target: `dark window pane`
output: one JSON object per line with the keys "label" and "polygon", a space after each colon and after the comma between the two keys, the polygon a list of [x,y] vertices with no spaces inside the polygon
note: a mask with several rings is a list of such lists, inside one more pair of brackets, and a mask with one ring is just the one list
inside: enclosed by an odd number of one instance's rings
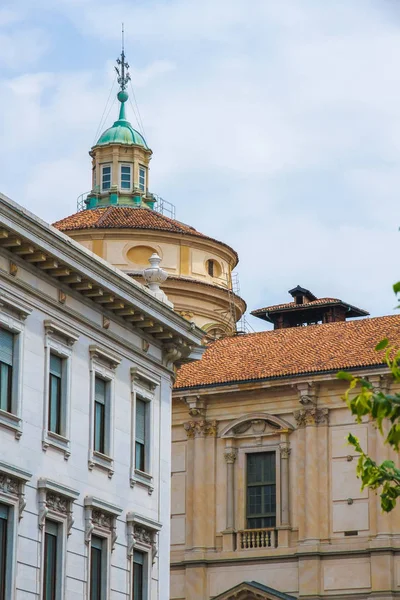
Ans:
{"label": "dark window pane", "polygon": [[0,362],[0,409],[8,412],[12,412],[12,366],[6,363]]}
{"label": "dark window pane", "polygon": [[267,453],[256,453],[247,455],[247,528],[259,528],[274,527],[276,523],[276,478],[275,455],[274,451]]}
{"label": "dark window pane", "polygon": [[61,392],[62,381],[61,377],[54,375],[50,372],[49,379],[49,406],[48,429],[54,433],[61,434]]}
{"label": "dark window pane", "polygon": [[58,528],[57,524],[50,521],[46,521],[45,530],[44,568],[43,600],[56,600],[57,563],[57,540]]}
{"label": "dark window pane", "polygon": [[50,373],[61,378],[62,376],[62,360],[60,357],[53,354],[50,354]]}
{"label": "dark window pane", "polygon": [[139,470],[144,472],[145,470],[145,449],[144,444],[140,443],[141,442],[136,441],[135,446],[135,468]]}
{"label": "dark window pane", "polygon": [[105,405],[95,401],[95,411],[94,434],[94,450],[101,453],[105,453]]}
{"label": "dark window pane", "polygon": [[7,558],[7,536],[8,514],[8,507],[0,504],[0,600],[6,600],[6,580]]}
{"label": "dark window pane", "polygon": [[105,380],[101,379],[97,376],[95,379],[95,401],[100,403],[105,404],[106,396],[106,386],[107,384]]}
{"label": "dark window pane", "polygon": [[134,552],[133,569],[133,600],[144,600],[144,554],[141,552]]}
{"label": "dark window pane", "polygon": [[103,596],[102,593],[103,577],[102,573],[103,551],[103,540],[95,536],[92,536],[91,547],[91,557],[90,580],[90,600],[102,600]]}

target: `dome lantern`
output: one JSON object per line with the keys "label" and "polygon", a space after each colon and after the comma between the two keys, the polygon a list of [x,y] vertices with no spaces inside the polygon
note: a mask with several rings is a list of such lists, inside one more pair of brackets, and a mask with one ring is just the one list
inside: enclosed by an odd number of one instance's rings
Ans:
{"label": "dome lantern", "polygon": [[155,198],[148,190],[148,180],[149,164],[152,153],[143,135],[133,127],[126,117],[126,110],[125,105],[129,98],[126,88],[130,78],[128,71],[129,66],[125,58],[124,45],[122,45],[122,51],[115,68],[117,73],[117,79],[120,88],[116,97],[120,104],[118,120],[110,127],[103,132],[89,153],[92,158],[92,189],[85,201],[86,209],[116,205],[154,208]]}

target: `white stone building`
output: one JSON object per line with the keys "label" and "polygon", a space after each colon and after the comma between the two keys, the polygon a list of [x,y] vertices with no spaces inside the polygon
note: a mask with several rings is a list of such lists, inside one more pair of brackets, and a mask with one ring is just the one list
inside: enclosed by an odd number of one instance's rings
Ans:
{"label": "white stone building", "polygon": [[122,599],[151,600],[169,599],[171,396],[175,365],[200,355],[199,343],[203,334],[147,289],[4,196],[0,197],[0,600]]}

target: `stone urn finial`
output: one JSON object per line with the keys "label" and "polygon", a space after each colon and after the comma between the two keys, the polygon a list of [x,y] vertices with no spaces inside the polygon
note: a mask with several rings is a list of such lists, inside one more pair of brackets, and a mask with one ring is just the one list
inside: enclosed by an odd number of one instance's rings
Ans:
{"label": "stone urn finial", "polygon": [[150,267],[145,268],[142,273],[143,277],[151,292],[160,300],[169,306],[173,307],[173,305],[168,299],[166,295],[160,288],[160,284],[164,283],[168,276],[168,273],[159,266],[161,261],[160,257],[157,253],[153,253],[149,259]]}

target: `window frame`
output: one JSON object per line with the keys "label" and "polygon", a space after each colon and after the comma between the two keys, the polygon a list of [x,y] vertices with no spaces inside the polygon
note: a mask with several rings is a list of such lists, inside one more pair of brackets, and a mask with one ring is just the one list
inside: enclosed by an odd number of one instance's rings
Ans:
{"label": "window frame", "polygon": [[129,580],[130,584],[129,595],[130,600],[142,600],[134,598],[133,594],[134,590],[133,585],[134,579],[134,555],[135,551],[141,552],[144,556],[144,566],[143,571],[145,576],[143,600],[149,599],[151,589],[152,569],[158,553],[159,535],[162,525],[158,522],[133,512],[128,512],[126,516],[126,522],[127,530],[129,571],[130,575]]}
{"label": "window frame", "polygon": [[37,483],[38,499],[38,525],[40,533],[40,598],[43,599],[44,583],[44,573],[46,521],[51,521],[57,524],[59,528],[57,538],[58,562],[56,566],[57,571],[56,580],[56,600],[60,600],[64,598],[66,574],[67,548],[67,539],[71,532],[73,522],[73,503],[79,496],[79,492],[60,483],[44,478],[39,478]]}
{"label": "window frame", "polygon": [[21,437],[23,428],[22,411],[23,396],[22,392],[23,384],[23,372],[24,338],[25,320],[31,314],[32,309],[18,300],[10,297],[0,292],[0,327],[4,328],[14,335],[13,346],[13,364],[11,398],[11,413],[0,409],[0,426],[13,430],[17,441]]}
{"label": "window frame", "polygon": [[[121,192],[131,192],[133,188],[133,164],[131,163],[119,163],[119,185]],[[122,170],[123,166],[125,168],[129,168],[129,187],[123,187]]]}
{"label": "window frame", "polygon": [[88,572],[89,576],[88,589],[88,598],[91,599],[92,589],[92,557],[93,539],[94,537],[101,541],[101,570],[100,574],[101,578],[100,585],[100,600],[106,600],[108,595],[107,593],[109,586],[109,580],[110,576],[109,569],[109,540],[107,536],[102,535],[96,530],[91,537],[89,548],[90,550],[89,555],[89,567]]}
{"label": "window frame", "polygon": [[[110,456],[110,432],[107,426],[107,421],[110,417],[110,395],[111,391],[110,386],[112,380],[103,378],[98,372],[95,372],[94,379],[95,394],[94,395],[94,407],[93,416],[94,420],[93,427],[93,453],[100,454],[103,456]],[[97,405],[100,404],[103,408],[101,418],[101,432],[100,449],[97,445]],[[96,388],[97,381],[103,382],[104,386],[104,402],[99,403],[97,399]]]}
{"label": "window frame", "polygon": [[[45,342],[44,346],[45,352],[45,375],[43,409],[42,444],[42,449],[45,451],[50,447],[63,453],[66,461],[71,453],[70,431],[71,427],[71,390],[72,372],[73,346],[79,338],[79,334],[68,327],[49,319],[44,320]],[[52,354],[58,357],[62,360],[61,392],[61,433],[51,431],[49,427],[50,403],[50,360]]]}
{"label": "window frame", "polygon": [[[137,484],[141,485],[147,488],[149,495],[151,495],[154,489],[153,478],[153,436],[157,436],[156,427],[158,417],[156,413],[156,403],[159,408],[158,397],[158,390],[160,386],[160,380],[156,378],[151,374],[139,367],[133,367],[131,370],[131,461],[130,472],[130,484],[132,488]],[[137,399],[146,403],[145,426],[145,471],[136,468],[136,419]]]}
{"label": "window frame", "polygon": [[238,529],[247,529],[247,455],[249,454],[275,452],[276,486],[276,522],[275,529],[281,526],[281,484],[280,461],[280,442],[269,443],[265,442],[261,446],[249,445],[245,447],[238,446],[238,468],[242,470],[243,476],[243,480],[246,484],[243,488],[243,490],[235,489],[235,500],[237,506],[241,508],[239,515]]}
{"label": "window frame", "polygon": [[89,548],[89,552],[86,555],[86,571],[88,575],[87,596],[90,600],[91,592],[91,582],[90,578],[91,568],[91,545],[93,536],[100,538],[104,541],[106,548],[103,558],[103,571],[106,577],[102,583],[102,600],[106,600],[108,597],[110,586],[111,555],[115,548],[117,537],[117,518],[122,512],[122,508],[92,496],[85,496],[84,501],[85,535],[85,541]]}
{"label": "window frame", "polygon": [[[147,192],[147,169],[148,168],[143,165],[139,164],[138,167],[138,189],[143,192]],[[144,178],[144,182],[142,185],[141,180],[141,171],[143,171],[144,175],[143,180]]]}
{"label": "window frame", "polygon": [[[108,192],[111,190],[112,184],[112,163],[104,163],[100,165],[101,171],[101,191],[104,192]],[[111,169],[110,170],[110,180],[109,187],[104,187],[104,170],[107,168]]]}
{"label": "window frame", "polygon": [[[110,478],[114,475],[114,422],[115,400],[115,380],[116,370],[122,359],[114,353],[94,344],[89,347],[90,361],[90,399],[89,422],[89,435],[88,466],[89,470],[96,468],[106,471]],[[96,376],[104,380],[108,385],[107,403],[105,411],[105,423],[106,453],[104,454],[95,450],[95,384]]]}
{"label": "window frame", "polygon": [[7,488],[1,488],[0,493],[0,503],[7,507],[8,511],[7,520],[7,553],[5,591],[5,598],[8,600],[14,600],[16,595],[15,582],[17,558],[16,546],[18,535],[18,526],[19,522],[22,517],[25,506],[25,484],[32,478],[32,473],[4,462],[0,460],[0,475],[6,475],[9,482]]}
{"label": "window frame", "polygon": [[63,597],[64,586],[66,557],[65,526],[65,522],[52,514],[45,519],[43,530],[42,567],[41,571],[42,575],[42,583],[41,598],[44,599],[44,593],[46,569],[46,549],[47,543],[46,536],[47,532],[46,529],[47,523],[52,523],[57,527],[56,542],[56,555],[55,592],[53,598],[47,598],[44,600],[61,600]]}
{"label": "window frame", "polygon": [[[278,486],[277,467],[277,452],[274,450],[269,450],[264,447],[263,452],[252,452],[250,451],[246,453],[245,482],[245,486],[246,490],[245,494],[246,524],[246,529],[255,529],[276,528],[278,523],[278,515],[277,490]],[[255,519],[257,518],[261,519],[266,518],[273,515],[264,516],[260,516],[256,517],[249,516],[248,509],[248,492],[250,487],[263,486],[271,485],[275,485],[275,515],[274,513],[275,524],[273,525],[262,527],[249,527],[249,520],[253,518]],[[275,469],[275,474],[274,483],[265,483],[249,484],[248,480],[248,476],[249,456],[256,456],[261,454],[269,454],[273,455],[273,461]]]}

